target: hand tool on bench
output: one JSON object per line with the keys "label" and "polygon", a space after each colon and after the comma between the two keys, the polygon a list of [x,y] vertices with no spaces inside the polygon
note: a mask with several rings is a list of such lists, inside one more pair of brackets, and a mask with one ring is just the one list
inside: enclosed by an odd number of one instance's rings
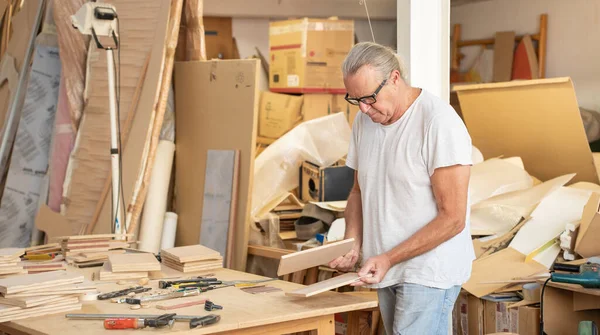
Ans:
{"label": "hand tool on bench", "polygon": [[261,283],[278,280],[277,278],[268,278],[270,279],[258,280],[245,280],[225,281],[221,281],[222,286],[215,287],[215,289],[233,286],[238,287],[248,287],[253,286],[259,283]]}
{"label": "hand tool on bench", "polygon": [[177,314],[173,313],[168,314],[164,314],[157,317],[133,318],[108,318],[104,320],[104,328],[112,330],[115,329],[137,329],[149,327],[156,328],[162,328],[168,326],[170,329],[176,321],[172,318]]}
{"label": "hand tool on bench", "polygon": [[169,287],[177,284],[190,283],[202,282],[217,281],[217,278],[211,278],[209,277],[215,275],[213,274],[208,274],[204,276],[200,276],[187,279],[170,281],[159,281],[159,283],[158,287],[161,289],[165,289]]}
{"label": "hand tool on bench", "polygon": [[196,296],[205,291],[200,290],[200,288],[196,288],[194,289],[190,289],[186,290],[184,289],[164,294],[159,294],[151,296],[146,296],[135,298],[126,298],[126,303],[131,304],[140,304],[146,302],[153,301],[157,301],[170,299],[177,298],[192,296]]}
{"label": "hand tool on bench", "polygon": [[191,329],[199,327],[203,327],[214,324],[220,321],[221,317],[218,315],[211,314],[206,316],[200,317],[192,320],[191,319],[189,324],[190,328]]}
{"label": "hand tool on bench", "polygon": [[140,293],[150,291],[151,289],[152,288],[148,287],[137,286],[137,287],[120,290],[102,294],[98,295],[98,300],[105,300],[118,297],[125,296],[130,293]]}

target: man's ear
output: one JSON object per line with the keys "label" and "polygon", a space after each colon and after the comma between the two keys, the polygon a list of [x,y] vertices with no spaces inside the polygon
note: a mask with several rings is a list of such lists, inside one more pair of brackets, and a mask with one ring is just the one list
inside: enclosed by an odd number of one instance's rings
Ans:
{"label": "man's ear", "polygon": [[400,73],[398,70],[393,70],[390,76],[390,78],[391,82],[395,85],[398,84],[399,81],[402,80]]}

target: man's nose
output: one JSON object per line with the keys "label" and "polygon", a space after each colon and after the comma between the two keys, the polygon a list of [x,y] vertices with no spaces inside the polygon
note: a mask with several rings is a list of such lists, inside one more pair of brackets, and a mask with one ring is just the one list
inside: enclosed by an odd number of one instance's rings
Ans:
{"label": "man's nose", "polygon": [[359,102],[359,108],[363,113],[367,113],[370,110],[371,106],[371,105],[363,103],[364,102]]}

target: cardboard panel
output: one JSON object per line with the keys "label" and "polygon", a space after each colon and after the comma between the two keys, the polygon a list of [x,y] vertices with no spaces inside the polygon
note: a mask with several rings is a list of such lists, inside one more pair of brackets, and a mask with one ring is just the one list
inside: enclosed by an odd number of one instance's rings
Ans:
{"label": "cardboard panel", "polygon": [[592,257],[600,255],[600,246],[597,242],[598,236],[600,236],[600,215],[598,211],[600,203],[600,195],[596,193],[592,193],[590,196],[588,201],[584,208],[575,246],[575,252],[584,257]]}
{"label": "cardboard panel", "polygon": [[258,88],[259,70],[260,65],[258,60],[225,60],[217,61],[180,62],[175,65],[175,85],[177,113],[176,122],[176,182],[178,221],[176,241],[177,246],[197,244],[199,240],[207,154],[208,150],[240,150],[239,183],[237,203],[236,221],[233,227],[234,233],[232,269],[245,270],[249,226],[250,202],[249,198],[252,187],[258,116],[259,92]]}
{"label": "cardboard panel", "polygon": [[544,331],[549,335],[566,335],[577,334],[579,322],[588,320],[600,325],[600,310],[582,311],[574,311],[573,296],[574,292],[548,286],[545,291],[544,300]]}
{"label": "cardboard panel", "polygon": [[215,59],[233,59],[233,46],[232,23],[232,17],[203,17],[202,19],[204,27],[206,50],[206,56],[208,60]]}
{"label": "cardboard panel", "polygon": [[522,158],[526,170],[533,176],[543,181],[565,174],[577,173],[571,182],[586,181],[599,184],[598,177],[581,118],[571,78],[554,78],[548,79],[489,84],[458,86],[454,88],[458,93],[464,119],[475,146],[480,149],[484,157],[511,156],[518,156]]}

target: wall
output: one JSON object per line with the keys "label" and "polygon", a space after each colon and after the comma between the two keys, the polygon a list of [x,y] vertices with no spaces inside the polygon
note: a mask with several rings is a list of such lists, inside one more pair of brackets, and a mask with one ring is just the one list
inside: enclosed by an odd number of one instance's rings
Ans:
{"label": "wall", "polygon": [[[491,38],[496,31],[513,30],[518,34],[538,32],[539,28],[539,14],[548,13],[548,28],[546,77],[556,77],[569,76],[573,79],[580,106],[598,111],[600,111],[600,37],[600,1],[586,0],[492,0],[451,7],[451,24],[460,23],[462,27],[462,39]],[[469,64],[472,59],[477,47],[468,49],[462,47],[462,52],[471,56],[464,59],[462,65]]]}

